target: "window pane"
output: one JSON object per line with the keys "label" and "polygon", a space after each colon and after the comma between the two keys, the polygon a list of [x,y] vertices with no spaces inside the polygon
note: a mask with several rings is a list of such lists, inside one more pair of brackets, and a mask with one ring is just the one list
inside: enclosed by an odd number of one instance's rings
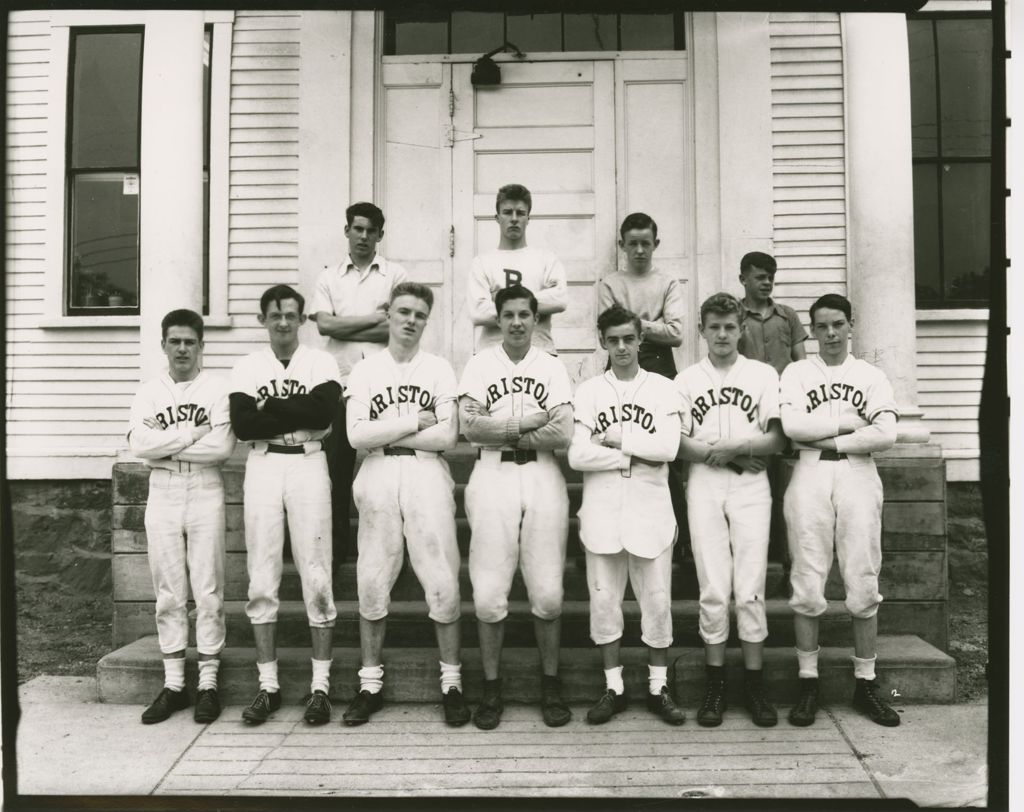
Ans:
{"label": "window pane", "polygon": [[939,248],[938,168],[933,164],[913,166],[914,229],[916,296],[918,303],[934,303],[939,301],[942,295],[941,268]]}
{"label": "window pane", "polygon": [[937,155],[938,149],[935,74],[935,54],[933,34],[933,21],[912,19],[907,22],[908,32],[910,67],[913,156],[918,157],[929,157]]}
{"label": "window pane", "polygon": [[555,13],[546,14],[508,14],[507,19],[507,39],[525,52],[558,52],[562,51],[561,32],[561,14]]}
{"label": "window pane", "polygon": [[[138,176],[128,176],[134,183],[122,173],[97,173],[75,177],[71,184],[71,306],[77,307],[138,306]],[[118,296],[123,297],[121,302],[110,299]]]}
{"label": "window pane", "polygon": [[945,156],[989,157],[991,153],[991,57],[992,35],[991,21],[987,19],[958,19],[938,22],[939,72],[942,124],[942,151]]}
{"label": "window pane", "polygon": [[565,51],[617,51],[617,33],[616,14],[564,14]]}
{"label": "window pane", "polygon": [[138,31],[121,33],[79,34],[75,36],[71,124],[71,167],[76,168],[133,167],[138,165],[139,100],[142,36]]}
{"label": "window pane", "polygon": [[621,14],[621,50],[671,50],[675,47],[674,24],[674,14]]}
{"label": "window pane", "polygon": [[451,53],[460,54],[482,54],[502,45],[505,41],[504,30],[504,15],[499,12],[453,12],[451,16]]}
{"label": "window pane", "polygon": [[448,31],[447,21],[400,21],[395,21],[394,32],[394,45],[390,53],[398,55],[409,54],[447,54],[448,45],[447,41]]}
{"label": "window pane", "polygon": [[990,248],[990,165],[986,163],[947,164],[942,167],[942,216],[946,295],[953,300],[988,299]]}

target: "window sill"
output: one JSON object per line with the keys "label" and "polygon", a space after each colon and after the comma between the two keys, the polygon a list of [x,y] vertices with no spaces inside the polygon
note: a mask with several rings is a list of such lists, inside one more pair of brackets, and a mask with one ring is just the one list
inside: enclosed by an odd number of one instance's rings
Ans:
{"label": "window sill", "polygon": [[949,308],[947,309],[916,309],[916,321],[989,321],[989,310],[985,308]]}
{"label": "window sill", "polygon": [[[141,317],[136,315],[124,315],[98,316],[67,316],[43,318],[38,320],[37,326],[42,329],[123,328],[136,328],[140,326]],[[206,316],[202,318],[206,329],[231,329],[234,325],[233,316]]]}

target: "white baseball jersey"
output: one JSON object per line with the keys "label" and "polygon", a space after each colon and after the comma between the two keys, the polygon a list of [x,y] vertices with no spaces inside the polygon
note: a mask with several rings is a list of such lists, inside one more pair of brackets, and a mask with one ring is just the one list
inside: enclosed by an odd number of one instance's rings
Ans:
{"label": "white baseball jersey", "polygon": [[754,438],[766,432],[770,420],[779,418],[779,374],[769,365],[739,355],[732,367],[725,371],[718,370],[707,357],[685,369],[676,377],[675,382],[682,399],[682,434],[703,442]]}
{"label": "white baseball jersey", "polygon": [[838,435],[840,418],[845,415],[857,415],[869,423],[874,423],[879,416],[888,412],[898,417],[899,413],[890,382],[881,369],[849,354],[841,365],[828,366],[819,355],[787,365],[781,377],[780,406],[784,432],[793,439],[795,448],[806,449],[805,442],[834,436],[837,452],[864,454],[888,448],[893,443],[879,427],[870,425],[848,434]]}
{"label": "white baseball jersey", "polygon": [[[165,467],[161,460],[187,461],[199,465],[220,463],[229,458],[235,446],[235,438],[231,429],[226,381],[220,376],[201,370],[194,380],[177,383],[166,373],[144,384],[134,397],[130,412],[129,444],[132,452],[152,467]],[[193,443],[193,428],[209,424],[213,430]],[[150,429],[144,423],[145,418],[154,418],[160,425],[161,429]]]}
{"label": "white baseball jersey", "polygon": [[[477,352],[501,343],[502,335],[496,324],[495,294],[501,289],[518,284],[527,288],[536,296],[541,312],[553,308],[564,311],[568,301],[566,274],[563,265],[553,252],[542,248],[525,247],[513,250],[497,249],[476,256],[472,262],[467,293],[467,304],[475,328],[475,347]],[[533,339],[534,345],[550,353],[556,352],[551,333],[551,313],[538,316]]]}
{"label": "white baseball jersey", "polygon": [[[331,380],[341,385],[337,363],[332,355],[325,351],[300,344],[286,367],[275,355],[270,347],[266,346],[240,359],[232,370],[230,391],[242,393],[252,396],[258,404],[270,397],[287,398],[293,395],[308,394],[314,387]],[[302,429],[265,440],[273,444],[299,444],[312,440],[321,440],[330,433],[330,427],[318,430]]]}
{"label": "white baseball jersey", "polygon": [[[467,395],[486,407],[493,418],[505,418],[520,417],[549,411],[562,404],[571,404],[572,398],[570,379],[561,361],[535,346],[531,347],[523,359],[517,363],[511,359],[500,344],[475,354],[467,363],[458,386],[459,396]],[[511,449],[512,445],[496,445],[492,447]]]}
{"label": "white baseball jersey", "polygon": [[[675,520],[667,483],[667,463],[677,456],[680,430],[680,398],[671,380],[641,369],[633,380],[619,380],[611,370],[581,383],[574,398],[575,428],[568,454],[570,467],[584,472],[583,502],[579,512],[581,541],[593,553],[610,554],[624,550],[644,558],[654,558],[673,543],[675,536]],[[591,437],[605,433],[612,425],[618,425],[622,433],[621,449],[606,447],[594,442]],[[652,463],[631,464],[633,456]]]}
{"label": "white baseball jersey", "polygon": [[[399,364],[387,350],[359,361],[351,371],[346,390],[348,433],[350,442],[357,448],[374,448],[390,444],[400,438],[418,432],[418,411],[441,406],[454,410],[457,397],[455,374],[448,360],[420,350],[408,363]],[[420,433],[416,447],[426,450],[433,432],[441,443],[435,450],[445,450],[444,426],[433,426]]]}

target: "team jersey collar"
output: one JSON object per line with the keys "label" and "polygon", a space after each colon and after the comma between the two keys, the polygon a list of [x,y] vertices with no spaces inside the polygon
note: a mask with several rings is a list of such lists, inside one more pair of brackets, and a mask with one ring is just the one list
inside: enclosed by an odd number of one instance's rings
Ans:
{"label": "team jersey collar", "polygon": [[826,372],[842,370],[846,371],[856,360],[852,353],[848,353],[845,359],[840,365],[834,366],[829,366],[819,354],[815,354],[811,359],[819,368]]}
{"label": "team jersey collar", "polygon": [[175,381],[166,370],[162,375],[162,379],[164,383],[170,386],[175,387],[185,384],[187,388],[198,383],[204,375],[204,369],[200,367],[197,375],[192,379],[188,381]]}
{"label": "team jersey collar", "polygon": [[[736,360],[724,376],[724,380],[728,380],[734,377],[746,364],[748,360],[744,355],[738,354]],[[718,378],[723,378],[722,374],[716,366],[711,362],[709,355],[702,359],[701,363],[707,373],[711,376]]]}
{"label": "team jersey collar", "polygon": [[[272,360],[283,368],[285,368],[284,364],[276,355],[271,347],[268,345],[263,348],[263,352]],[[289,360],[289,365],[296,361],[301,355],[305,354],[307,349],[305,345],[301,343],[299,343],[298,347]]]}
{"label": "team jersey collar", "polygon": [[531,345],[525,356],[518,362],[510,358],[505,349],[503,343],[499,343],[495,349],[496,353],[502,361],[514,367],[532,360],[540,350],[535,345]]}
{"label": "team jersey collar", "polygon": [[602,374],[606,380],[614,385],[623,386],[638,386],[646,379],[649,374],[646,370],[640,367],[637,374],[632,380],[622,380],[617,377],[612,369],[607,370]]}

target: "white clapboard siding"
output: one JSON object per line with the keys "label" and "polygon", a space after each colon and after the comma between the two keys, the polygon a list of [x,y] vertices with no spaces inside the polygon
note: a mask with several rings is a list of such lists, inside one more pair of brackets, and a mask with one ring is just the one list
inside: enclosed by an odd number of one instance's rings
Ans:
{"label": "white clapboard siding", "polygon": [[795,308],[806,324],[808,305],[823,292],[846,293],[846,207],[842,57],[841,33],[838,13],[772,13],[769,18],[770,25],[773,168],[773,225],[774,253],[779,264],[775,297]]}
{"label": "white clapboard siding", "polygon": [[[980,319],[960,319],[956,320],[918,320],[917,325],[917,367],[919,400],[932,441],[941,445],[948,460],[950,479],[970,478],[979,454],[978,417],[984,373],[984,364],[987,335],[987,321]],[[964,460],[973,462],[965,467]]]}

